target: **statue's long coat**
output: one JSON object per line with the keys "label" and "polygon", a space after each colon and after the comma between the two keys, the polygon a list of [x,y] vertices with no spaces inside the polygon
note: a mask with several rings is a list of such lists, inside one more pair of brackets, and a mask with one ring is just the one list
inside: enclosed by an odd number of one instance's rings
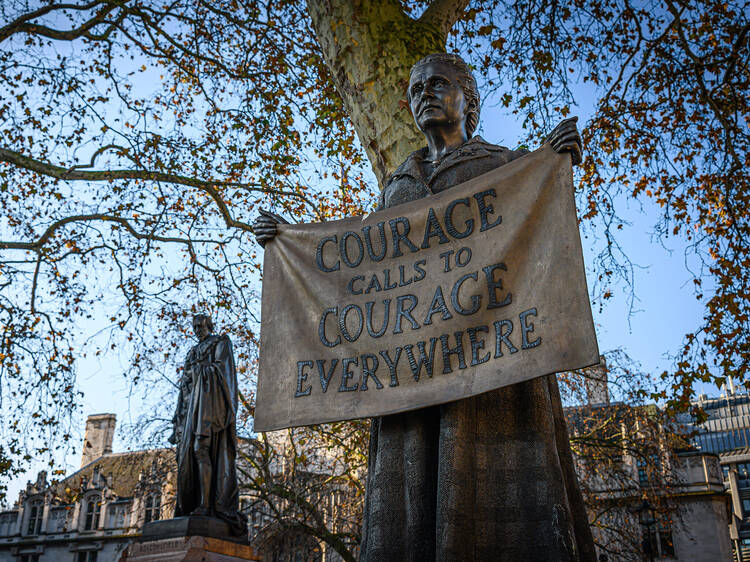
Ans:
{"label": "statue's long coat", "polygon": [[[573,466],[555,375],[535,379],[456,402],[374,419],[372,425],[361,556],[362,561],[478,561],[595,560],[593,544]],[[496,168],[525,153],[493,145],[476,136],[441,161],[429,178],[424,177],[422,162],[428,153],[426,148],[412,154],[391,176],[382,194],[381,209],[435,194]],[[497,206],[502,210],[502,193]]]}
{"label": "statue's long coat", "polygon": [[195,450],[196,438],[208,439],[212,470],[212,507],[217,515],[235,526],[241,527],[240,517],[237,512],[239,498],[235,464],[236,460],[236,433],[237,381],[231,341],[227,336],[211,335],[189,350],[186,360],[185,383],[181,388],[174,423],[180,428],[177,455],[178,472],[175,516],[188,515],[200,505],[200,489],[198,468]]}

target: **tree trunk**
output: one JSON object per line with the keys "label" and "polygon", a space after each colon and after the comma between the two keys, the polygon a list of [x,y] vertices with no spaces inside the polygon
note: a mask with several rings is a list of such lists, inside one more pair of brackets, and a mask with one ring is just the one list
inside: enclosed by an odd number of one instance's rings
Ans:
{"label": "tree trunk", "polygon": [[[362,550],[362,560],[468,560],[481,559],[594,561],[596,554],[573,467],[557,386],[553,378],[540,378],[462,401],[381,418],[374,421],[370,453]],[[404,14],[397,0],[306,0],[324,59],[380,184],[415,150],[427,144],[409,114],[406,96],[410,67],[421,57],[444,50],[446,34],[466,6],[466,1],[434,0],[418,20]]]}
{"label": "tree trunk", "polygon": [[[404,14],[397,0],[308,0],[307,4],[324,58],[361,142],[365,148],[380,185],[411,152],[425,145],[424,138],[415,126],[406,101],[406,90],[411,66],[423,56],[445,50],[445,33],[438,17],[425,17],[415,20]],[[460,13],[462,2],[455,2]]]}

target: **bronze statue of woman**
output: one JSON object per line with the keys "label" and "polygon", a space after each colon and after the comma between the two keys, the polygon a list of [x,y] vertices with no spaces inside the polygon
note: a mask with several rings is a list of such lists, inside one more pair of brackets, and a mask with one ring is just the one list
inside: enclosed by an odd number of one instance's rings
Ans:
{"label": "bronze statue of woman", "polygon": [[[470,560],[549,561],[595,560],[594,545],[573,466],[557,382],[552,374],[459,401],[374,419],[372,423],[361,554],[361,560],[456,561]],[[388,208],[441,192],[505,164],[527,152],[493,145],[473,134],[479,120],[479,93],[468,65],[458,55],[433,54],[417,62],[411,70],[407,98],[417,126],[424,134],[428,145],[410,155],[385,183],[380,208]],[[574,165],[581,162],[581,141],[575,118],[562,121],[546,139],[557,152],[570,151]],[[274,237],[280,217],[264,211],[254,225],[256,239],[263,245]]]}

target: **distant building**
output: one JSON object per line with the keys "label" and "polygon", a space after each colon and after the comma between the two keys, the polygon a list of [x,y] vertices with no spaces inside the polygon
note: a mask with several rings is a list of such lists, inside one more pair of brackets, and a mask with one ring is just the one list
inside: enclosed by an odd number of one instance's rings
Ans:
{"label": "distant building", "polygon": [[123,453],[111,453],[116,419],[113,414],[90,415],[87,421],[80,469],[54,485],[48,485],[46,471],[40,472],[34,484],[29,481],[12,510],[0,512],[0,561],[29,562],[107,562],[117,560],[125,547],[139,532],[145,522],[170,517],[173,510],[174,452],[169,449],[156,449]]}
{"label": "distant building", "polygon": [[[727,505],[730,497],[726,492],[720,465],[720,457],[712,450],[672,450],[661,424],[655,423],[648,427],[642,420],[654,419],[658,409],[654,404],[635,409],[620,403],[610,403],[607,387],[606,363],[599,368],[590,369],[585,383],[588,399],[587,405],[565,409],[573,438],[591,438],[594,443],[599,439],[637,446],[639,439],[651,442],[649,450],[635,451],[631,446],[619,448],[614,444],[608,463],[574,456],[581,487],[591,511],[590,516],[597,523],[592,528],[597,543],[605,547],[599,551],[602,560],[660,560],[702,562],[727,561],[732,559]],[[656,467],[657,475],[650,474],[642,460],[644,454],[652,457],[650,471]]]}
{"label": "distant building", "polygon": [[732,542],[734,560],[741,562],[750,562],[750,397],[746,391],[740,393],[730,379],[719,397],[710,398],[702,394],[694,404],[701,407],[708,418],[699,423],[689,414],[681,415],[680,420],[688,431],[693,431],[692,443],[698,451],[719,455],[724,485],[731,498],[729,531]]}
{"label": "distant building", "polygon": [[[269,465],[270,476],[284,491],[300,496],[314,506],[315,517],[300,509],[299,503],[284,500],[284,493],[266,495],[265,499],[255,492],[244,489],[241,503],[248,519],[250,541],[261,555],[264,562],[340,562],[343,558],[329,544],[315,538],[301,529],[306,526],[314,528],[322,523],[330,533],[337,533],[337,537],[354,556],[358,556],[358,546],[352,542],[361,529],[362,499],[336,483],[334,474],[344,461],[329,444],[321,442],[315,435],[303,428],[264,433],[265,439],[273,452],[264,459]],[[253,456],[257,467],[265,463],[260,452],[266,450],[261,441],[245,442],[245,456],[237,463],[240,472],[244,467],[249,475],[247,460]],[[303,442],[305,462],[294,459]]]}
{"label": "distant building", "polygon": [[[171,518],[174,512],[176,466],[173,449],[153,449],[119,453],[111,452],[116,423],[115,414],[100,414],[87,417],[80,469],[55,484],[48,483],[45,470],[39,473],[35,482],[29,482],[12,509],[0,513],[0,562],[117,562],[126,546],[140,535],[144,524],[155,520]],[[240,508],[248,517],[248,531],[251,544],[260,545],[259,552],[265,562],[274,562],[304,560],[308,562],[338,562],[342,559],[334,550],[307,534],[280,524],[262,500],[243,491],[242,474],[240,470]],[[308,489],[317,491],[316,501],[320,503],[327,518],[339,520],[340,506],[347,503],[341,491],[326,486],[325,468],[322,461],[307,473],[297,472],[296,476],[309,484]],[[282,448],[284,432],[278,432],[269,439]],[[246,459],[241,454],[237,466],[251,471]],[[282,463],[274,467],[275,473],[289,469]],[[248,456],[251,442],[240,441]]]}

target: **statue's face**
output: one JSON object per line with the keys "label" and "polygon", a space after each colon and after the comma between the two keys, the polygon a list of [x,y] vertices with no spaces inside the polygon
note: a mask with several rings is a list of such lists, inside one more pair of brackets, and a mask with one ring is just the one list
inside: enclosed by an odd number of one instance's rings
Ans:
{"label": "statue's face", "polygon": [[193,320],[193,325],[194,331],[199,340],[203,340],[212,334],[211,333],[210,326],[207,318],[202,317],[198,317]]}
{"label": "statue's face", "polygon": [[419,67],[411,74],[409,87],[410,99],[410,109],[420,130],[424,131],[432,127],[449,127],[453,125],[459,128],[463,126],[465,119],[466,102],[463,91],[457,80],[457,71],[453,65],[437,62],[431,62]]}

